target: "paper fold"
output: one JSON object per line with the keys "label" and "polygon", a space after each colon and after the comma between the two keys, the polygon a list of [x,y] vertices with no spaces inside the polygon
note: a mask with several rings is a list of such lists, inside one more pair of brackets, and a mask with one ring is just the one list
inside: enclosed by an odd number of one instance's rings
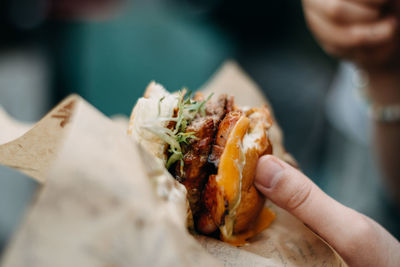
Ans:
{"label": "paper fold", "polygon": [[[266,204],[277,213],[277,220],[265,231],[254,238],[248,246],[237,248],[217,240],[202,236],[192,237],[185,228],[186,205],[174,180],[163,180],[166,192],[176,192],[175,197],[160,198],[152,184],[165,171],[152,158],[128,137],[121,124],[117,125],[78,96],[73,95],[62,102],[31,129],[16,140],[0,145],[0,164],[13,167],[45,184],[3,257],[2,267],[33,266],[178,266],[343,266],[343,262],[325,243],[294,217],[270,203]],[[239,105],[261,105],[267,103],[255,84],[233,63],[227,63],[208,85],[206,89],[220,95],[225,90],[235,95]],[[281,146],[278,156],[290,162],[291,158]],[[278,126],[275,132],[276,142],[280,142],[282,137]]]}
{"label": "paper fold", "polygon": [[[51,163],[56,158],[56,154],[68,129],[68,125],[74,112],[75,103],[81,98],[76,95],[72,95],[64,100],[55,108],[51,111],[31,129],[20,137],[15,140],[11,141],[0,146],[0,164],[16,169],[40,182],[44,182],[46,175]],[[29,126],[25,126],[8,119],[3,112],[2,121],[5,123],[4,128],[10,128],[11,134],[19,135],[25,130],[29,130]]]}

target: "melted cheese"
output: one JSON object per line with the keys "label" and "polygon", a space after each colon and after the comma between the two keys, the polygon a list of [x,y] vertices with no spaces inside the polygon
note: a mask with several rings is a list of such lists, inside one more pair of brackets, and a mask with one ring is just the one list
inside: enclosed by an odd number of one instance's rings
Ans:
{"label": "melted cheese", "polygon": [[227,237],[231,236],[233,232],[234,220],[237,208],[239,205],[241,197],[241,187],[242,173],[245,162],[245,155],[243,152],[243,148],[242,141],[243,137],[246,133],[250,123],[249,119],[243,116],[242,116],[231,131],[223,153],[221,157],[216,180],[219,186],[223,188],[225,197],[229,204],[228,208],[229,212],[226,216],[224,225],[220,227],[221,233]]}
{"label": "melted cheese", "polygon": [[[236,212],[241,200],[242,175],[244,167],[246,163],[246,154],[251,150],[257,150],[260,155],[264,153],[268,146],[266,129],[268,124],[265,113],[259,112],[253,112],[246,121],[246,130],[243,136],[244,128],[240,128],[239,121],[231,133],[240,133],[240,138],[234,134],[229,136],[228,141],[230,143],[237,142],[234,152],[238,154],[234,154],[235,159],[234,164],[238,173],[229,173],[231,178],[229,183],[235,183],[234,177],[239,177],[238,186],[239,192],[229,192],[229,194],[237,193],[237,198],[229,208],[229,212],[225,219],[225,224],[220,229],[222,235],[225,241],[237,243],[238,246],[246,242],[246,240],[266,228],[275,217],[269,210],[263,210],[259,218],[267,219],[263,222],[259,220],[256,224],[249,228],[249,230],[244,233],[237,235],[233,235],[233,231],[236,217]],[[234,151],[230,150],[224,153],[231,153]],[[228,160],[225,164],[232,164]],[[219,168],[223,167],[224,172],[226,168],[220,165]],[[223,188],[225,189],[227,185]]]}

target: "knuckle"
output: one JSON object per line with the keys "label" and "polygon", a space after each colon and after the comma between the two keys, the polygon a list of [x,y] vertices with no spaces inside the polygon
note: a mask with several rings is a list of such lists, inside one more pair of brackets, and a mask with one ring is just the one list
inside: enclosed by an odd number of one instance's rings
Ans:
{"label": "knuckle", "polygon": [[360,216],[360,218],[354,223],[354,227],[355,229],[351,240],[350,243],[355,242],[357,245],[362,240],[369,240],[369,238],[371,235],[373,231],[373,227],[370,221],[364,216]]}
{"label": "knuckle", "polygon": [[285,206],[288,211],[294,211],[305,205],[310,197],[312,190],[312,184],[310,183],[303,183],[300,185],[290,194]]}
{"label": "knuckle", "polygon": [[385,43],[395,39],[398,34],[398,26],[394,23],[388,22],[378,26],[374,25],[364,26],[355,25],[349,28],[348,31],[349,38],[347,40],[347,46],[353,48],[358,48],[372,43],[376,45]]}
{"label": "knuckle", "polygon": [[360,215],[359,218],[354,221],[352,226],[352,230],[350,235],[346,237],[342,246],[342,252],[345,258],[347,254],[349,258],[344,260],[349,261],[355,253],[359,253],[360,251],[364,251],[369,250],[374,248],[369,248],[370,244],[371,246],[370,240],[376,239],[374,236],[374,229],[372,224],[366,216]]}
{"label": "knuckle", "polygon": [[329,17],[334,20],[337,21],[337,20],[341,20],[343,15],[343,5],[341,1],[342,0],[332,0],[327,2],[326,11]]}
{"label": "knuckle", "polygon": [[365,43],[367,38],[365,33],[361,31],[356,28],[355,28],[351,31],[350,32],[348,42],[348,47],[353,48],[355,48],[363,46]]}

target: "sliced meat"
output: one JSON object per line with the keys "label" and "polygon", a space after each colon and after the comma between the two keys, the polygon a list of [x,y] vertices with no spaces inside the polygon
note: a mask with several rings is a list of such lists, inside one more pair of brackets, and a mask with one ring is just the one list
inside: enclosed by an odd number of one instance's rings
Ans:
{"label": "sliced meat", "polygon": [[[196,217],[197,214],[202,207],[199,203],[201,197],[201,193],[210,174],[208,164],[208,159],[213,145],[220,121],[225,117],[228,100],[227,95],[222,95],[215,101],[209,101],[206,105],[206,116],[201,118],[200,114],[193,120],[187,128],[185,132],[194,132],[197,138],[191,140],[190,144],[184,147],[184,154],[183,161],[184,165],[182,167],[180,162],[176,165],[175,172],[178,180],[184,184],[187,190],[189,202],[194,216]],[[202,101],[202,95],[196,95],[195,101]]]}
{"label": "sliced meat", "polygon": [[209,212],[206,209],[201,211],[196,222],[196,227],[198,231],[204,234],[211,234],[215,232],[218,228]]}
{"label": "sliced meat", "polygon": [[224,95],[220,95],[216,101],[210,101],[206,103],[206,116],[211,117],[215,122],[219,124],[219,123],[225,116],[227,114],[228,98],[226,94],[222,94]]}
{"label": "sliced meat", "polygon": [[216,126],[212,118],[202,118],[198,119],[187,128],[187,132],[195,132],[196,139],[192,139],[189,145],[184,148],[188,151],[184,154],[183,162],[184,161],[183,171],[181,174],[181,168],[180,164],[175,168],[180,177],[185,180],[192,180],[199,176],[200,172],[202,171],[202,167],[206,164],[211,148],[212,142],[213,142],[216,130]]}
{"label": "sliced meat", "polygon": [[226,113],[229,113],[235,110],[234,102],[234,98],[235,97],[231,96],[227,99],[226,109]]}
{"label": "sliced meat", "polygon": [[205,170],[205,166],[209,155],[216,130],[214,122],[212,118],[206,118],[201,121],[197,121],[197,123],[188,127],[188,131],[195,131],[197,139],[193,140],[188,147],[188,151],[184,155],[183,160],[184,164],[181,173],[181,164],[177,163],[176,170],[177,175],[187,189],[189,202],[194,216],[196,215],[200,207],[198,203],[200,199],[202,189],[208,178],[208,174]]}

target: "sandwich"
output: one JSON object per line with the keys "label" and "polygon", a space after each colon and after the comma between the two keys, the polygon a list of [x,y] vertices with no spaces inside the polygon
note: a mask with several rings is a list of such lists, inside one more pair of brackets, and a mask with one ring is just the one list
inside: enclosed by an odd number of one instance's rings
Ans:
{"label": "sandwich", "polygon": [[255,187],[253,183],[258,159],[263,155],[273,153],[273,146],[269,137],[269,132],[273,123],[273,119],[268,107],[236,107],[233,97],[224,94],[217,96],[198,93],[193,95],[185,90],[174,93],[170,93],[157,83],[152,82],[147,88],[143,97],[138,100],[132,112],[128,133],[159,161],[163,164],[170,174],[185,187],[186,191],[189,209],[188,215],[193,227],[196,232],[207,235],[218,236],[221,240],[236,245],[243,245],[247,240],[266,228],[276,216],[269,209],[265,208],[265,198]]}

